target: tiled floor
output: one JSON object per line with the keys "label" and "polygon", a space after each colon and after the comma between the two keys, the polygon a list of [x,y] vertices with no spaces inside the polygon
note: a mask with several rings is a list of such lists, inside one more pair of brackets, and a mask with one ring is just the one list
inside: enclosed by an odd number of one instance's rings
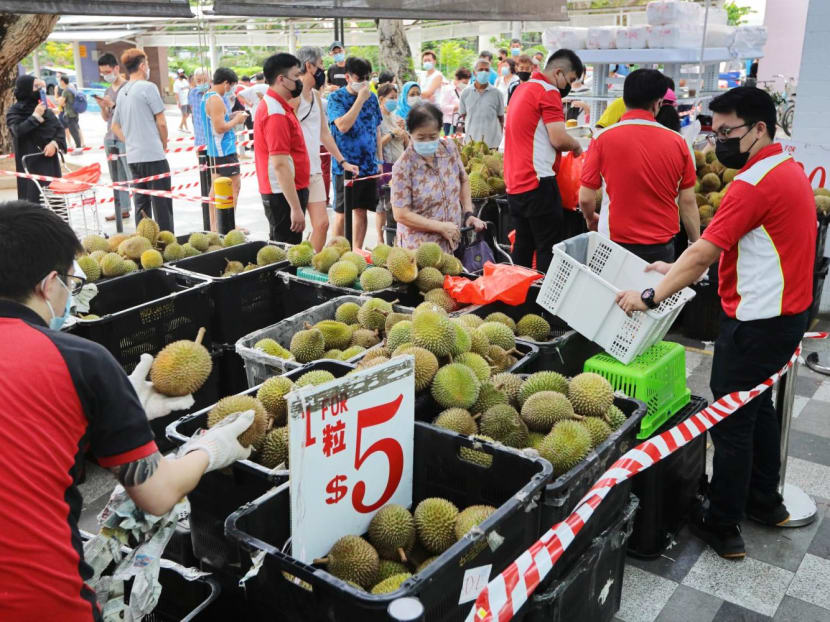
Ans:
{"label": "tiled floor", "polygon": [[[799,372],[786,480],[808,492],[818,502],[818,518],[809,526],[797,529],[764,528],[748,522],[742,526],[749,556],[741,562],[726,561],[716,556],[684,528],[660,558],[649,562],[628,557],[623,584],[622,606],[615,620],[621,622],[754,622],[766,620],[781,622],[830,622],[830,378],[813,372],[802,364]],[[89,531],[97,531],[95,516],[104,506],[113,485],[111,475],[91,464],[83,488],[85,503],[81,527]],[[712,398],[708,385],[712,354],[712,345],[676,338],[687,346],[687,368],[688,384],[694,394]],[[822,363],[830,366],[830,341],[808,341],[804,343],[805,352],[818,351]],[[820,329],[830,330],[830,322],[824,322]]]}
{"label": "tiled floor", "polygon": [[[615,619],[624,622],[754,622],[768,620],[779,622],[830,622],[830,378],[816,373],[802,364],[799,371],[790,440],[787,481],[799,486],[813,497],[818,505],[818,517],[812,525],[796,529],[778,529],[762,527],[748,521],[743,524],[742,531],[747,547],[747,559],[738,562],[722,560],[684,528],[659,559],[648,561],[628,558],[623,585],[622,606]],[[687,345],[687,367],[688,385],[694,393],[711,399],[708,383],[711,366],[712,345],[679,340]],[[818,351],[823,365],[830,365],[830,342],[804,340],[804,352]],[[817,328],[827,330],[827,321]]]}

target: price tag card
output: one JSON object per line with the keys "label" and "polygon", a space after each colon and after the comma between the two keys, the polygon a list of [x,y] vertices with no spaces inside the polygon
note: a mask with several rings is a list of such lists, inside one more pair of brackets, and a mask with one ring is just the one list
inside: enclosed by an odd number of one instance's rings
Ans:
{"label": "price tag card", "polygon": [[466,570],[463,579],[458,603],[459,605],[473,601],[477,598],[479,594],[488,584],[492,565],[485,565]]}
{"label": "price tag card", "polygon": [[326,555],[331,547],[341,536],[365,533],[374,514],[385,505],[393,503],[408,507],[412,504],[412,484],[415,398],[413,357],[407,355],[316,387],[303,387],[287,395],[288,413],[292,556],[305,563]]}

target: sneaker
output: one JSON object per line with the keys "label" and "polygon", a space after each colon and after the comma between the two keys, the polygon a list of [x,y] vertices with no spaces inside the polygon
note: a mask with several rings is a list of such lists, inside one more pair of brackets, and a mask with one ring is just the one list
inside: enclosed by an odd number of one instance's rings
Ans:
{"label": "sneaker", "polygon": [[690,522],[689,527],[691,532],[710,546],[720,556],[726,559],[733,560],[743,559],[746,554],[745,545],[741,533],[739,525],[717,525],[708,523],[702,513]]}
{"label": "sneaker", "polygon": [[760,524],[768,526],[784,526],[789,521],[790,515],[786,507],[783,502],[783,497],[777,493],[771,498],[763,499],[757,495],[751,493],[746,508],[746,517]]}

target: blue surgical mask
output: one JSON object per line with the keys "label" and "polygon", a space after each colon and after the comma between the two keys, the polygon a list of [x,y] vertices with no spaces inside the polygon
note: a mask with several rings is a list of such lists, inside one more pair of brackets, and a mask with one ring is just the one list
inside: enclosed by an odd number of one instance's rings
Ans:
{"label": "blue surgical mask", "polygon": [[337,63],[343,62],[345,59],[345,54],[341,52],[334,55],[333,60]]}
{"label": "blue surgical mask", "polygon": [[59,331],[69,316],[73,298],[70,291],[59,277],[58,281],[67,292],[67,299],[63,315],[59,316],[56,316],[53,308],[49,300],[46,298],[46,303],[49,308],[52,315],[49,325],[50,329]]}
{"label": "blue surgical mask", "polygon": [[476,81],[480,84],[485,84],[489,83],[489,79],[490,75],[489,71],[485,70],[486,71],[480,71],[476,72],[476,76],[475,77]]}
{"label": "blue surgical mask", "polygon": [[509,73],[509,67],[507,66],[503,66],[500,71],[501,75],[506,77]]}
{"label": "blue surgical mask", "polygon": [[439,144],[439,140],[427,141],[416,141],[412,141],[413,148],[418,154],[427,157],[433,156],[436,152]]}
{"label": "blue surgical mask", "polygon": [[521,52],[521,49],[519,48],[511,48],[511,55],[514,56],[519,56]]}
{"label": "blue surgical mask", "polygon": [[209,88],[209,84],[206,82],[196,86],[196,89],[201,92],[206,92]]}
{"label": "blue surgical mask", "polygon": [[424,61],[422,66],[425,71],[429,71],[433,69],[434,67],[434,63],[430,61]]}
{"label": "blue surgical mask", "polygon": [[388,112],[392,112],[396,110],[398,106],[398,100],[396,99],[389,99],[385,101],[385,107]]}

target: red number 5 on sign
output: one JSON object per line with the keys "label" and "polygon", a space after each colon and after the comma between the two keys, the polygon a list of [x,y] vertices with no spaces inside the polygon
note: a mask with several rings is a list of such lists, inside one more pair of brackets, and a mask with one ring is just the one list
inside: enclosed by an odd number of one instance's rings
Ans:
{"label": "red number 5 on sign", "polygon": [[308,387],[288,395],[292,547],[293,555],[306,563],[325,554],[340,536],[364,532],[375,512],[390,502],[410,507],[412,494],[412,460],[414,425],[414,365],[411,357],[406,356],[317,387]]}

